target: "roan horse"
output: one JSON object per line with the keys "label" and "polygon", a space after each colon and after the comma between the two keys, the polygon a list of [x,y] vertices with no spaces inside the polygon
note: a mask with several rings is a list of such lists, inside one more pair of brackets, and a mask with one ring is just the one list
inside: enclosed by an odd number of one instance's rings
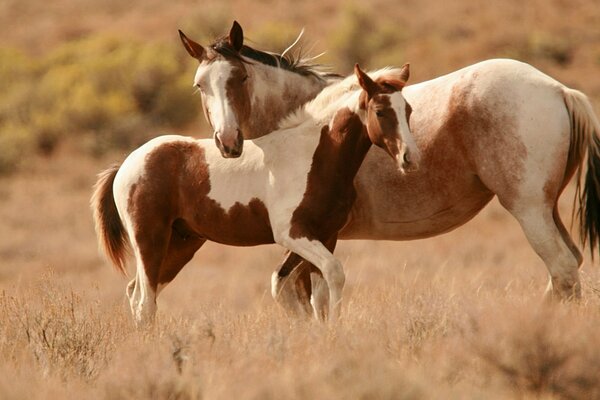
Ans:
{"label": "roan horse", "polygon": [[[430,237],[447,232],[469,221],[494,197],[518,220],[531,246],[548,267],[550,279],[546,294],[561,299],[580,297],[579,269],[583,258],[561,220],[557,208],[558,197],[577,170],[577,207],[580,223],[580,234],[583,244],[587,242],[593,253],[598,245],[600,225],[600,125],[586,96],[578,91],[570,89],[531,66],[514,60],[497,59],[481,62],[436,79],[405,87],[403,94],[414,111],[410,116],[410,126],[422,156],[419,171],[404,175],[385,160],[384,153],[374,147],[368,154],[355,180],[357,198],[347,223],[339,233],[339,239],[365,239],[406,240]],[[301,258],[291,253],[273,277],[273,293],[277,300],[291,297],[305,302],[311,291],[308,263],[300,267],[300,284],[283,284]],[[297,107],[296,103],[274,110],[258,110],[252,113],[253,126],[259,127],[266,121],[278,120]],[[255,81],[252,87],[261,89],[250,93],[255,102],[269,103],[282,98],[277,87]],[[204,47],[186,38],[182,38],[189,53],[200,60],[199,72],[207,69],[211,62],[198,57]],[[221,63],[223,70],[232,71],[239,67],[235,47],[225,44],[229,49]],[[219,102],[229,109],[229,115],[239,115],[236,110],[246,107],[225,96]],[[582,191],[580,178],[586,153],[588,157],[585,182]],[[255,137],[265,132],[242,130],[244,137]],[[293,88],[302,89],[301,77],[295,76]],[[243,34],[237,32],[237,43],[243,42]],[[214,115],[210,122],[219,125]],[[211,105],[206,103],[207,110],[211,115]],[[304,302],[303,309],[311,306]],[[226,77],[219,85],[225,85]]]}
{"label": "roan horse", "polygon": [[162,288],[171,281],[206,240],[238,246],[278,243],[309,261],[319,269],[329,289],[329,315],[338,315],[345,277],[342,266],[331,253],[339,231],[346,222],[356,195],[353,184],[354,178],[372,143],[380,147],[394,159],[393,168],[408,168],[406,153],[414,162],[419,157],[409,130],[406,112],[408,107],[401,93],[409,74],[408,65],[401,69],[377,71],[375,82],[356,65],[355,74],[329,87],[288,121],[288,125],[273,134],[248,142],[242,156],[237,160],[223,159],[210,139],[198,140],[181,136],[162,136],[148,142],[129,155],[122,165],[108,169],[100,175],[91,201],[100,244],[117,267],[124,272],[127,239],[136,257],[137,274],[126,289],[135,320],[142,324],[152,321],[156,308],[156,298]]}

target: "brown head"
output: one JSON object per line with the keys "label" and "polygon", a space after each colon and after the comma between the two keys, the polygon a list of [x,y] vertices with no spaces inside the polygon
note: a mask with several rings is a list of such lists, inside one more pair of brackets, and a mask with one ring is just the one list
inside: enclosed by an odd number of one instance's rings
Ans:
{"label": "brown head", "polygon": [[182,42],[189,55],[199,61],[194,83],[201,93],[204,112],[207,119],[213,128],[215,141],[223,156],[231,158],[240,156],[243,148],[243,139],[250,139],[262,136],[276,129],[280,120],[316,95],[333,80],[339,79],[336,75],[321,72],[307,59],[292,55],[291,46],[282,54],[260,51],[244,44],[244,35],[240,25],[235,21],[229,33],[208,46],[203,46],[195,42],[179,31]]}
{"label": "brown head", "polygon": [[360,108],[366,110],[366,121],[367,131],[371,142],[386,151],[398,164],[400,170],[404,172],[417,169],[420,155],[409,127],[409,120],[411,108],[402,95],[402,91],[409,77],[409,65],[405,64],[400,70],[393,70],[374,80],[369,77],[356,63],[354,71],[363,90],[360,96]]}
{"label": "brown head", "polygon": [[243,137],[242,130],[246,121],[250,118],[250,85],[247,64],[242,58],[241,53],[244,39],[242,27],[235,20],[228,35],[218,40],[212,45],[205,47],[188,38],[181,30],[179,32],[182,43],[189,54],[200,62],[194,80],[194,85],[200,90],[205,115],[214,130],[214,140],[224,158],[236,158],[241,155],[243,148]]}

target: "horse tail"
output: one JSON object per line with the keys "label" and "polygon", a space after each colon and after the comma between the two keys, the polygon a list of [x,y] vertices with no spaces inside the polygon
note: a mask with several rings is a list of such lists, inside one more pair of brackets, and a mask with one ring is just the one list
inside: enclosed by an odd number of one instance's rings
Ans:
{"label": "horse tail", "polygon": [[[583,247],[589,242],[590,252],[593,259],[596,246],[600,248],[600,132],[600,123],[587,96],[576,90],[563,88],[563,94],[570,121],[571,139],[569,154],[569,164],[577,167],[577,180],[573,211],[579,221],[580,237]],[[587,170],[585,179],[582,183],[582,172],[586,151],[587,153]]]}
{"label": "horse tail", "polygon": [[128,248],[128,238],[127,233],[118,213],[113,194],[113,183],[121,165],[115,165],[99,174],[90,203],[93,213],[96,232],[98,239],[100,248],[102,248],[115,267],[126,276],[125,259]]}

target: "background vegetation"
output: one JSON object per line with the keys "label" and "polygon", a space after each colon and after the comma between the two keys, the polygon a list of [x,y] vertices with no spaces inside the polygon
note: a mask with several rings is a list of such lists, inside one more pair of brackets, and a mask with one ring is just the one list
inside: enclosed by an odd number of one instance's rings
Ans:
{"label": "background vegetation", "polygon": [[[294,2],[290,0],[172,1],[61,0],[41,3],[33,0],[5,0],[0,3],[0,222],[0,399],[108,398],[203,399],[220,398],[261,399],[275,398],[448,399],[600,399],[599,372],[600,270],[589,258],[582,269],[584,300],[579,304],[545,306],[540,299],[546,284],[546,269],[528,245],[517,223],[495,201],[466,226],[441,237],[411,242],[341,242],[336,252],[347,270],[344,319],[329,326],[287,319],[274,305],[269,293],[270,273],[283,254],[277,246],[243,249],[207,244],[159,298],[159,325],[150,332],[134,331],[123,292],[127,282],[98,254],[88,203],[96,174],[111,163],[120,161],[141,142],[166,131],[201,136],[210,135],[191,85],[195,65],[178,42],[177,27],[204,43],[227,31],[234,17],[244,26],[247,37],[259,48],[281,52],[305,26],[305,47],[312,54],[328,51],[321,61],[346,74],[357,60],[369,68],[411,61],[411,81],[423,81],[490,57],[514,57],[528,62],[568,85],[586,92],[600,113],[600,10],[595,0],[470,1],[400,0]],[[561,215],[570,216],[571,187],[561,200]]]}

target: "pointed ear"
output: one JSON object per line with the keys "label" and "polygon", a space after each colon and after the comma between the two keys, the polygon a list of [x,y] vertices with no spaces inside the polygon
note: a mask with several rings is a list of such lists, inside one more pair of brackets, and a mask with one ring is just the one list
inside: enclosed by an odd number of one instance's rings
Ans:
{"label": "pointed ear", "polygon": [[360,86],[364,89],[370,99],[372,97],[380,91],[379,85],[372,80],[364,71],[362,71],[359,65],[355,64],[354,71],[357,77]]}
{"label": "pointed ear", "polygon": [[409,63],[405,63],[402,67],[397,78],[405,83],[408,81],[410,74],[410,65]]}
{"label": "pointed ear", "polygon": [[180,30],[179,31],[180,38],[185,48],[190,55],[191,56],[199,60],[203,60],[206,53],[204,48],[201,45],[190,39]]}
{"label": "pointed ear", "polygon": [[243,43],[243,32],[242,28],[238,22],[234,20],[232,27],[230,31],[228,41],[229,39],[229,44],[238,52],[242,49]]}

